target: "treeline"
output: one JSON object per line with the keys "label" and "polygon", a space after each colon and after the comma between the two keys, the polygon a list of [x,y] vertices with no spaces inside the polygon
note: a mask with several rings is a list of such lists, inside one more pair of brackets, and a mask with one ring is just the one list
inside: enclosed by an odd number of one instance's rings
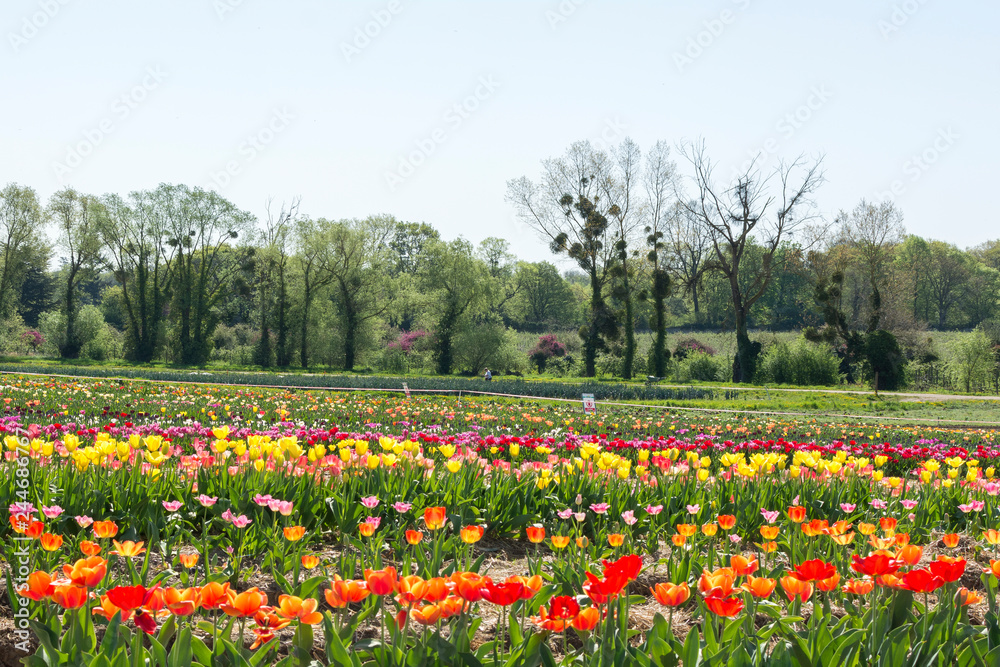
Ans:
{"label": "treeline", "polygon": [[257,217],[214,192],[175,184],[123,195],[87,195],[65,188],[43,204],[31,188],[10,184],[0,194],[0,352],[10,355],[38,352],[64,357],[203,365],[213,360],[255,366],[481,373],[486,366],[502,373],[559,369],[576,375],[668,376],[676,350],[666,344],[670,329],[735,331],[737,346],[724,376],[737,381],[784,373],[749,335],[750,330],[800,330],[838,360],[840,374],[854,381],[888,357],[897,366],[931,352],[921,348],[920,330],[993,328],[1000,306],[1000,240],[967,250],[906,234],[901,213],[893,204],[863,202],[829,222],[816,215],[812,197],[822,180],[819,160],[782,164],[770,175],[751,168],[719,186],[703,145],[682,146],[680,153],[694,175],[684,178],[662,141],[645,154],[628,139],[605,152],[581,141],[561,156],[543,161],[542,178],[509,181],[508,199],[521,219],[537,230],[556,255],[577,267],[562,274],[552,262],[519,262],[504,239],[490,238],[475,246],[463,238],[447,241],[430,224],[398,221],[388,214],[344,221],[304,215],[297,201],[267,208]]}

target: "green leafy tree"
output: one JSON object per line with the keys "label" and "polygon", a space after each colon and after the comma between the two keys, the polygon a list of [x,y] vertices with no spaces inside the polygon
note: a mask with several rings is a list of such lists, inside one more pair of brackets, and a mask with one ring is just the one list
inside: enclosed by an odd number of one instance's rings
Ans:
{"label": "green leafy tree", "polygon": [[0,318],[13,314],[18,310],[18,297],[29,266],[33,264],[26,259],[48,254],[42,237],[44,216],[35,191],[27,187],[22,187],[12,183],[0,190]]}

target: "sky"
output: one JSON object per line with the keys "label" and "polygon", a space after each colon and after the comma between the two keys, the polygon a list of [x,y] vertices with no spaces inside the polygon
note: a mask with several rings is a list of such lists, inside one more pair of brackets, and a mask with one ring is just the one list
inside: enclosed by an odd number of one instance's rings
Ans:
{"label": "sky", "polygon": [[823,157],[826,181],[815,195],[819,211],[829,219],[863,199],[896,201],[909,232],[969,247],[1000,235],[990,179],[1000,150],[1000,40],[995,39],[1000,3],[969,0],[843,0],[835,3],[788,0],[637,1],[623,0],[386,1],[254,0],[5,0],[0,11],[0,182],[33,186],[44,201],[63,186],[94,194],[153,188],[165,182],[215,189],[243,209],[263,217],[268,199],[278,203],[300,197],[302,213],[335,219],[389,213],[402,220],[428,222],[448,238],[505,237],[520,259],[553,260],[547,246],[504,200],[508,179],[540,176],[542,159],[561,156],[573,142],[586,139],[605,147],[630,137],[642,147],[704,140],[722,185],[754,155],[766,170],[798,156]]}

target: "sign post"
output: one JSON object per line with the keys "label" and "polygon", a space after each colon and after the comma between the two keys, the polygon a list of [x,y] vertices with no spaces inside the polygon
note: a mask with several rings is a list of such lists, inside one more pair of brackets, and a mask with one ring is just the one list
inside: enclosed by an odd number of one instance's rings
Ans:
{"label": "sign post", "polygon": [[595,399],[594,394],[587,393],[582,395],[583,406],[585,414],[596,414],[596,403]]}
{"label": "sign post", "polygon": [[410,391],[408,387],[407,383],[403,382],[403,389],[407,399],[411,397]]}

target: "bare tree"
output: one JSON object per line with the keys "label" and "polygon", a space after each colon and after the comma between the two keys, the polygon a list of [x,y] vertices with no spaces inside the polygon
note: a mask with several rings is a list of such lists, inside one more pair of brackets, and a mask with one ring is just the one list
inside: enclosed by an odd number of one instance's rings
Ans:
{"label": "bare tree", "polygon": [[868,331],[874,331],[882,328],[883,310],[883,292],[888,280],[895,248],[905,237],[902,214],[894,204],[888,201],[877,204],[862,199],[850,215],[840,214],[844,237],[856,253],[864,275],[868,282],[871,296]]}
{"label": "bare tree", "polygon": [[714,251],[710,235],[705,230],[699,218],[691,212],[695,204],[691,201],[686,205],[677,202],[669,209],[665,222],[665,258],[670,270],[677,278],[684,291],[691,295],[696,322],[700,320],[700,305],[699,296],[702,279],[709,266],[709,258]]}
{"label": "bare tree", "polygon": [[661,140],[655,144],[647,155],[643,183],[646,199],[645,216],[647,223],[645,230],[649,250],[647,258],[651,265],[651,293],[653,304],[655,336],[652,355],[652,373],[658,377],[666,376],[666,364],[669,358],[669,353],[666,348],[666,301],[671,289],[669,269],[669,245],[663,240],[668,229],[676,181],[676,165],[670,158],[670,146]]}
{"label": "bare tree", "polygon": [[542,179],[538,184],[525,177],[507,182],[507,200],[513,204],[519,218],[550,242],[550,248],[554,254],[566,254],[586,273],[590,288],[590,310],[587,324],[579,331],[584,344],[585,376],[596,376],[596,355],[605,345],[605,340],[617,338],[618,326],[615,315],[605,300],[605,289],[611,278],[616,256],[614,244],[608,242],[609,221],[607,215],[610,203],[603,200],[601,184],[610,167],[608,156],[585,141],[572,144],[563,158],[544,160]]}
{"label": "bare tree", "polygon": [[[698,220],[709,237],[714,251],[714,268],[728,280],[733,305],[737,344],[733,365],[733,381],[746,382],[752,380],[761,345],[749,339],[747,324],[751,309],[768,287],[774,270],[775,255],[782,243],[790,239],[798,229],[814,217],[809,212],[813,204],[811,196],[822,182],[821,159],[808,164],[802,155],[791,163],[781,162],[770,176],[763,176],[753,163],[727,187],[722,188],[714,182],[714,164],[706,154],[705,145],[703,141],[682,147],[681,152],[693,167],[696,196],[690,201],[679,193],[678,198],[684,208]],[[753,277],[742,275],[743,263],[752,242],[761,248],[760,266]],[[771,182],[775,177],[779,183],[779,195],[770,194]]]}
{"label": "bare tree", "polygon": [[256,364],[267,367],[270,363],[272,349],[269,316],[273,307],[276,338],[273,348],[276,366],[287,367],[291,362],[291,349],[288,337],[289,330],[288,263],[291,251],[290,247],[295,223],[299,213],[301,198],[295,198],[287,205],[283,203],[278,213],[273,210],[273,200],[267,200],[265,225],[260,234],[260,247],[256,249],[254,266],[257,276],[260,338],[254,354]]}

